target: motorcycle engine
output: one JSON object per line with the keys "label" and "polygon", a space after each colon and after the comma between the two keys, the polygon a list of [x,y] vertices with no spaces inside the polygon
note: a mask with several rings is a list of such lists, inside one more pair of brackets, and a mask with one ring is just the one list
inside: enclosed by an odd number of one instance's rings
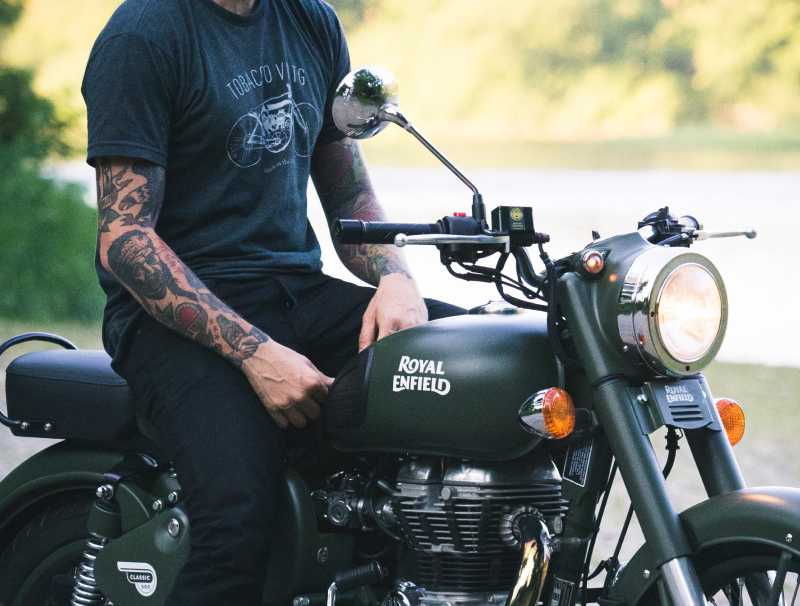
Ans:
{"label": "motorcycle engine", "polygon": [[383,513],[385,522],[387,513],[393,518],[394,526],[405,546],[400,558],[397,590],[383,601],[385,606],[404,603],[425,606],[496,604],[504,603],[507,594],[517,581],[521,559],[521,548],[517,525],[523,516],[541,515],[551,529],[559,532],[568,506],[561,494],[561,475],[547,455],[501,464],[487,464],[427,457],[415,457],[407,460],[399,471],[395,484],[396,489]]}

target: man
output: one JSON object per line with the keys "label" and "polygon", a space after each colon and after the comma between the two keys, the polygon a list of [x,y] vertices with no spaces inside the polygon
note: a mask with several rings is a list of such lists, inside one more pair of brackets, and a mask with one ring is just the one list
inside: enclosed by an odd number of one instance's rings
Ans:
{"label": "man", "polygon": [[307,219],[305,191],[311,174],[330,223],[339,218],[383,219],[357,145],[342,138],[329,117],[334,87],[350,69],[346,42],[333,10],[321,0],[126,0],[100,35],[89,58],[83,89],[89,116],[89,162],[96,167],[99,211],[98,274],[108,299],[102,332],[115,369],[128,380],[142,408],[140,412],[156,429],[159,441],[176,466],[192,524],[192,554],[169,599],[173,606],[260,604],[279,483],[284,466],[285,428],[302,428],[318,417],[334,374],[362,348],[395,331],[461,310],[441,303],[424,302],[401,256],[392,248],[380,246],[337,246],[338,255],[354,275],[378,287],[373,291],[323,276],[318,243]]}

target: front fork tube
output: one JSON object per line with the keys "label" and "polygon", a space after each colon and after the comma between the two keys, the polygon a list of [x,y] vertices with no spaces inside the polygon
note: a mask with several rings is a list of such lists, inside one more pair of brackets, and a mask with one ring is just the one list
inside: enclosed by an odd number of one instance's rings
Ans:
{"label": "front fork tube", "polygon": [[[745,488],[745,482],[732,448],[724,431],[705,429],[686,431],[686,436],[698,470],[706,491],[709,497]],[[707,384],[703,378],[706,393],[710,396],[711,392]],[[711,406],[712,412],[717,416],[716,407]],[[720,427],[722,426],[721,420],[717,419]]]}
{"label": "front fork tube", "polygon": [[614,454],[635,512],[653,559],[661,569],[664,591],[673,604],[683,606],[707,606],[695,568],[688,557],[691,553],[689,542],[667,494],[665,481],[647,434],[641,429],[633,408],[634,403],[624,380],[612,379],[598,385],[595,391],[595,411]]}

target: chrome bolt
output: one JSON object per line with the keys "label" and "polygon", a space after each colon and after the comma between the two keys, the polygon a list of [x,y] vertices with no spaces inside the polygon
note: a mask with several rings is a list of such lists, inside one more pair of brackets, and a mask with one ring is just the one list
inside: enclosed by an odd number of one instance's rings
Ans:
{"label": "chrome bolt", "polygon": [[151,506],[153,511],[158,512],[162,511],[164,508],[164,503],[161,499],[157,499],[155,500],[154,500]]}
{"label": "chrome bolt", "polygon": [[30,425],[28,422],[24,422],[24,420],[20,425],[20,429],[23,431],[28,431],[30,427]]}
{"label": "chrome bolt", "polygon": [[785,537],[785,541],[790,544],[793,542],[793,536],[791,533],[787,533],[787,534]]}
{"label": "chrome bolt", "polygon": [[111,484],[107,484],[97,487],[96,494],[97,498],[106,500],[110,500],[114,495],[114,488]]}
{"label": "chrome bolt", "polygon": [[628,353],[628,352],[630,349],[631,348],[627,345],[623,345],[622,349],[623,353]]}
{"label": "chrome bolt", "polygon": [[49,423],[45,423],[43,427],[44,431],[48,433],[52,431],[53,429],[53,424],[48,422]]}
{"label": "chrome bolt", "polygon": [[329,553],[327,547],[322,547],[317,550],[316,558],[318,563],[323,564],[328,561]]}
{"label": "chrome bolt", "polygon": [[645,569],[642,574],[644,579],[647,580],[650,578],[651,574],[651,573],[649,569]]}
{"label": "chrome bolt", "polygon": [[181,531],[181,526],[180,521],[176,518],[171,518],[168,523],[167,528],[168,534],[173,538],[177,538]]}
{"label": "chrome bolt", "polygon": [[441,489],[440,495],[442,500],[447,501],[455,496],[455,491],[452,487],[446,486]]}
{"label": "chrome bolt", "polygon": [[554,534],[561,534],[564,529],[564,522],[563,517],[559,517],[554,518],[552,525]]}
{"label": "chrome bolt", "polygon": [[648,398],[646,394],[642,393],[637,396],[637,401],[642,404],[646,404],[648,402]]}
{"label": "chrome bolt", "polygon": [[171,492],[167,495],[167,501],[170,505],[174,505],[178,502],[179,496],[178,492],[175,491]]}

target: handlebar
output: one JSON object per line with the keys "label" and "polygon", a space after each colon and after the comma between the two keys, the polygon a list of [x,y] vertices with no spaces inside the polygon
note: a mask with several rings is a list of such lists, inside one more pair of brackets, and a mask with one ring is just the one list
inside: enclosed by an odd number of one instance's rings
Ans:
{"label": "handlebar", "polygon": [[338,220],[334,225],[334,236],[341,244],[394,244],[397,234],[416,235],[441,234],[444,230],[440,223],[427,224],[423,223],[400,223],[373,221],[349,220]]}

